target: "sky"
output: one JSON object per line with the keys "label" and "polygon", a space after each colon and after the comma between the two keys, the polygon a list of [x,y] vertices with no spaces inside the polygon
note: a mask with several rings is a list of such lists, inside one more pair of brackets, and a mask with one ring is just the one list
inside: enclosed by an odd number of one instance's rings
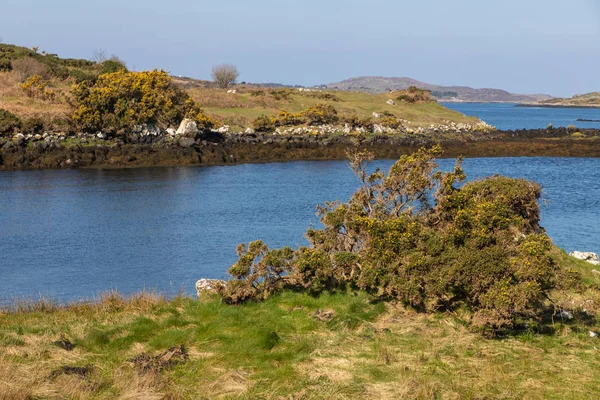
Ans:
{"label": "sky", "polygon": [[409,77],[433,84],[506,89],[514,93],[547,93],[558,97],[600,90],[600,0],[301,0],[169,0],[0,0],[0,36],[4,42],[30,47],[35,46],[63,57],[92,58],[95,49],[102,49],[126,61],[130,69],[139,70],[161,68],[173,74],[209,80],[213,65],[231,62],[239,68],[241,81],[312,85],[330,83],[357,76],[380,76]]}

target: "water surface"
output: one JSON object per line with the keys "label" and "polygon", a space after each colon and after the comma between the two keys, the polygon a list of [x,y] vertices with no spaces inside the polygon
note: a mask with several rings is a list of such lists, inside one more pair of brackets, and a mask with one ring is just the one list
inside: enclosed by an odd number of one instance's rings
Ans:
{"label": "water surface", "polygon": [[518,107],[514,104],[480,103],[441,103],[446,107],[460,112],[468,116],[475,116],[488,123],[502,130],[531,129],[547,128],[550,123],[555,127],[565,127],[572,125],[581,128],[595,128],[600,129],[600,122],[586,122],[576,121],[579,119],[600,120],[600,108],[553,108],[531,107]]}
{"label": "water surface", "polygon": [[[103,170],[57,170],[1,172],[0,178],[0,303],[5,303],[16,297],[36,297],[43,295],[63,301],[88,298],[110,289],[117,289],[126,294],[145,289],[155,289],[172,294],[181,289],[192,293],[195,280],[202,277],[224,278],[226,269],[236,260],[235,247],[240,243],[262,238],[271,246],[307,244],[302,235],[311,224],[318,224],[314,206],[327,200],[348,199],[358,184],[346,163],[341,161],[318,161],[210,167]],[[499,174],[536,180],[543,184],[546,203],[542,203],[542,222],[549,234],[558,245],[568,250],[600,251],[600,187],[600,159],[539,158],[466,159],[464,166],[470,178]],[[441,160],[442,168],[451,169],[453,160]],[[379,167],[388,168],[393,161],[377,161]]]}

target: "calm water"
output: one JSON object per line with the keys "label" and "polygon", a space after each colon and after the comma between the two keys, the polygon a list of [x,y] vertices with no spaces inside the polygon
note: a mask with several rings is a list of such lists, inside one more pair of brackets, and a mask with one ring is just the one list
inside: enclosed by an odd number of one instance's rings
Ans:
{"label": "calm water", "polygon": [[600,122],[578,122],[577,119],[583,119],[600,120],[600,109],[555,108],[518,107],[513,104],[471,103],[442,103],[447,107],[455,110],[469,116],[475,116],[492,125],[502,130],[531,129],[546,128],[550,122],[556,127],[573,125],[580,128],[600,128]]}
{"label": "calm water", "polygon": [[[303,233],[309,225],[319,223],[314,213],[316,204],[329,200],[348,198],[358,184],[344,161],[327,162],[299,162],[196,168],[101,170],[66,170],[1,172],[0,180],[0,303],[5,303],[16,297],[36,297],[40,294],[64,301],[91,297],[109,289],[130,293],[146,288],[172,293],[182,288],[188,293],[193,292],[194,282],[200,277],[223,278],[226,270],[235,260],[235,247],[239,243],[263,237],[270,246],[305,245]],[[497,173],[537,180],[544,185],[546,203],[542,204],[543,224],[556,243],[568,250],[600,251],[600,159],[529,158],[468,159],[464,166],[471,178]],[[442,168],[450,168],[452,160],[441,160]],[[392,161],[379,161],[379,166],[388,168]]]}

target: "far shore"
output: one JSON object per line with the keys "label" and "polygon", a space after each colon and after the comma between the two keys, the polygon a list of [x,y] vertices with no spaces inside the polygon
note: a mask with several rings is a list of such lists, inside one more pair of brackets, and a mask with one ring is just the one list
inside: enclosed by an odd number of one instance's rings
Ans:
{"label": "far shore", "polygon": [[600,108],[600,105],[577,105],[561,103],[552,104],[546,103],[517,103],[516,106],[519,107],[529,107],[552,108],[569,108],[592,109],[596,109]]}
{"label": "far shore", "polygon": [[96,169],[148,167],[208,166],[252,163],[309,160],[345,160],[349,149],[369,150],[378,158],[395,159],[404,154],[409,154],[420,148],[440,144],[444,150],[444,157],[451,158],[459,156],[472,158],[481,157],[600,157],[600,129],[553,128],[533,130],[474,132],[462,134],[450,133],[433,133],[421,135],[389,135],[385,134],[365,135],[324,134],[280,135],[269,133],[237,133],[201,135],[195,139],[189,138],[169,138],[161,135],[147,136],[140,140],[133,141],[126,136],[107,140],[96,140],[93,135],[64,141],[52,140],[18,141],[5,141],[0,144],[0,170],[98,168]]}

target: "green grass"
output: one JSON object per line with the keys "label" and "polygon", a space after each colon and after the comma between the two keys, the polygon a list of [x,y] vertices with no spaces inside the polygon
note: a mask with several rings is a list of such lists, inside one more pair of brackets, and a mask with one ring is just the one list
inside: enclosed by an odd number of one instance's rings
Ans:
{"label": "green grass", "polygon": [[[293,89],[282,89],[278,90],[289,94],[287,98],[276,99],[266,90],[264,96],[251,96],[249,89],[239,88],[237,94],[229,94],[225,95],[215,89],[195,89],[190,92],[191,96],[202,105],[208,113],[221,119],[226,123],[236,126],[250,126],[253,119],[261,115],[275,115],[281,110],[298,113],[316,104],[330,104],[337,110],[340,115],[356,115],[360,117],[371,117],[374,112],[381,113],[387,111],[402,119],[409,121],[412,128],[425,127],[432,124],[441,125],[449,122],[477,124],[478,119],[473,117],[467,117],[436,103],[417,103],[413,104],[398,102],[394,105],[390,105],[385,102],[394,95],[376,95],[360,92],[325,91],[321,92],[299,92]],[[308,97],[321,93],[327,93],[335,96],[339,101]]]}
{"label": "green grass", "polygon": [[[305,294],[287,292],[263,302],[236,306],[225,305],[217,298],[207,297],[199,301],[188,298],[177,298],[170,301],[145,293],[127,300],[111,294],[93,304],[81,304],[62,307],[45,304],[22,305],[19,311],[0,313],[0,398],[224,398],[313,399],[340,398],[349,399],[510,398],[591,399],[600,397],[600,339],[588,337],[587,330],[600,330],[598,323],[585,325],[577,319],[573,323],[554,322],[554,333],[542,335],[530,331],[505,339],[487,339],[468,330],[469,313],[460,311],[453,314],[420,314],[401,306],[375,302],[364,292],[333,293],[314,297]],[[189,361],[160,372],[139,373],[128,360],[143,352],[154,356],[182,343],[189,351]],[[63,374],[50,378],[51,372],[64,366],[92,366],[92,372],[84,377]],[[582,270],[590,286],[599,282],[589,265],[580,263],[560,253],[569,267]],[[75,344],[74,351],[67,352],[54,344],[63,335]],[[313,315],[318,310],[334,311],[332,320],[317,320]],[[580,301],[599,300],[588,292]]]}

